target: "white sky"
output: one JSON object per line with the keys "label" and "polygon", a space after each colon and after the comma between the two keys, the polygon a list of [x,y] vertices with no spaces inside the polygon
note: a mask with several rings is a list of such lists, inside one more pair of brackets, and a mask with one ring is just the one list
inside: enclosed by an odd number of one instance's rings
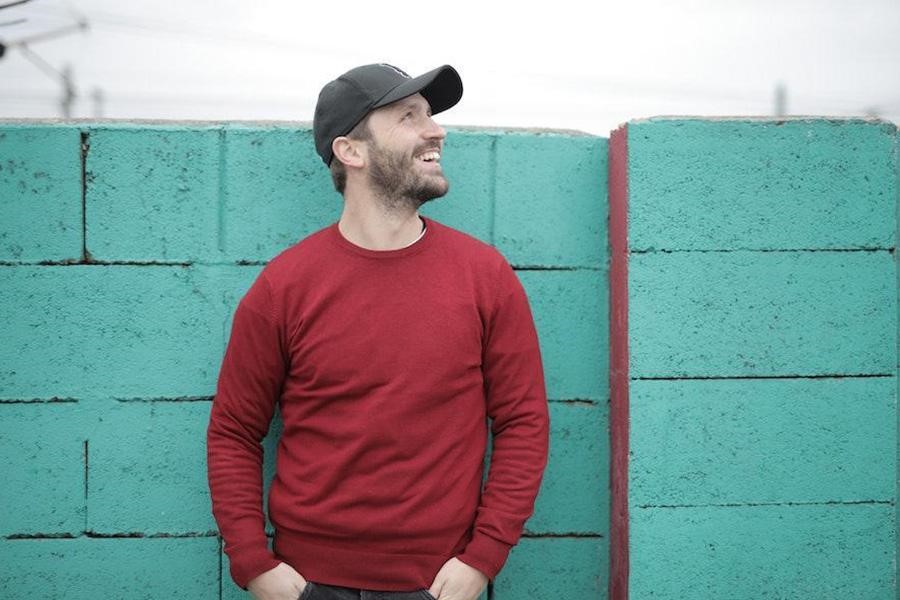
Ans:
{"label": "white sky", "polygon": [[[92,91],[103,89],[103,117],[232,120],[310,120],[320,87],[352,66],[373,62],[390,62],[415,75],[445,63],[456,66],[466,90],[461,103],[437,119],[446,125],[570,128],[602,135],[629,119],[658,115],[767,115],[773,113],[776,83],[786,85],[788,114],[850,116],[875,112],[889,121],[900,122],[900,0],[633,0],[621,2],[558,0],[536,3],[494,1],[416,2],[245,0],[35,0],[0,11],[0,42],[8,44],[86,19],[90,29],[28,46],[57,71],[70,63],[78,93],[72,117],[96,117]],[[13,46],[0,61],[0,117],[60,117],[61,85]]]}

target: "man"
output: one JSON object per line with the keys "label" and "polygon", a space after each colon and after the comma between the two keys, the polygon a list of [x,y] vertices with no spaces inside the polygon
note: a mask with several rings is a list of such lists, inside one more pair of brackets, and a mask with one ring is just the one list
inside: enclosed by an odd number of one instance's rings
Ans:
{"label": "man", "polygon": [[[446,133],[431,117],[459,102],[463,86],[455,69],[446,65],[414,79],[393,66],[380,64],[357,67],[322,88],[313,120],[316,146],[345,200],[340,221],[298,242],[270,262],[238,305],[219,378],[208,430],[208,466],[214,513],[223,538],[233,580],[259,600],[412,598],[474,600],[501,568],[532,510],[547,456],[548,414],[539,348],[526,296],[511,267],[494,248],[417,213],[423,202],[445,195],[448,188],[440,163]],[[283,424],[268,509],[275,531],[273,549],[268,549],[262,509],[261,446],[277,403]],[[493,436],[490,471],[482,489],[488,418]]]}

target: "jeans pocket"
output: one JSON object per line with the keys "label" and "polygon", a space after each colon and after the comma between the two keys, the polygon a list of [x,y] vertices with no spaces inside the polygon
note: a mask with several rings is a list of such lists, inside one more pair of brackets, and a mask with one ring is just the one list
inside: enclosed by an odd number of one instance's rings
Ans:
{"label": "jeans pocket", "polygon": [[312,596],[314,589],[315,585],[312,581],[307,581],[307,583],[298,599],[299,600],[309,600]]}
{"label": "jeans pocket", "polygon": [[420,593],[423,599],[426,600],[438,600],[427,590],[421,590]]}

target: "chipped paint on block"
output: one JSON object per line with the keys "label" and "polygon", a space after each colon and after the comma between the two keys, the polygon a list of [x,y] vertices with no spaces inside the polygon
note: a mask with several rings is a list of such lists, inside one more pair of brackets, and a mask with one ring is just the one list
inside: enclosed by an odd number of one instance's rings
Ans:
{"label": "chipped paint on block", "polygon": [[540,492],[535,504],[535,514],[526,522],[525,531],[530,535],[569,533],[606,535],[608,528],[608,470],[597,466],[609,464],[606,403],[550,402],[550,448],[548,464],[543,479]]}
{"label": "chipped paint on block", "polygon": [[548,394],[551,399],[605,401],[608,397],[608,327],[606,281],[605,273],[591,270],[560,271],[546,270],[526,270],[517,273],[529,298],[539,338]]}
{"label": "chipped paint on block", "polygon": [[631,598],[756,600],[760,598],[791,598],[891,600],[895,599],[893,551],[895,531],[892,525],[893,506],[889,503],[871,504],[836,504],[663,508],[636,509],[632,522]]}
{"label": "chipped paint on block", "polygon": [[896,363],[896,295],[893,254],[886,252],[740,252],[724,253],[651,253],[631,255],[629,262],[629,336],[632,378],[685,377],[787,376],[889,374]]}
{"label": "chipped paint on block", "polygon": [[217,242],[219,173],[218,156],[219,133],[213,129],[172,128],[99,130],[90,132],[90,149],[86,164],[86,245],[91,256],[98,260],[143,260],[186,261],[215,258]]}
{"label": "chipped paint on block", "polygon": [[632,420],[641,426],[633,428],[631,439],[630,495],[633,506],[658,505],[753,504],[796,502],[824,502],[891,501],[894,496],[896,428],[895,378],[891,377],[874,378],[641,380],[632,382]]}
{"label": "chipped paint on block", "polygon": [[604,598],[607,584],[608,567],[606,558],[607,546],[605,539],[592,537],[523,537],[513,549],[505,567],[496,578],[493,588],[493,600],[547,600]]}
{"label": "chipped paint on block", "polygon": [[123,402],[111,401],[98,411],[98,422],[90,433],[89,444],[88,513],[87,530],[99,534],[134,532],[150,535],[161,532],[179,534],[217,530],[209,510],[210,502],[206,472],[202,467],[206,460],[205,431],[212,402]]}
{"label": "chipped paint on block", "polygon": [[0,404],[0,461],[3,465],[3,483],[0,487],[0,506],[5,507],[0,514],[0,535],[76,535],[84,530],[86,510],[85,485],[85,442],[91,423],[84,416],[83,408],[76,402],[56,403]]}
{"label": "chipped paint on block", "polygon": [[748,120],[738,119],[659,119],[629,124],[629,248],[633,251],[750,249],[757,250],[889,248],[895,245],[893,216],[896,193],[891,152],[897,127],[890,123],[859,120]]}
{"label": "chipped paint on block", "polygon": [[0,261],[79,260],[82,256],[82,182],[81,133],[78,128],[70,126],[37,125],[11,126],[0,124]]}
{"label": "chipped paint on block", "polygon": [[7,324],[7,343],[0,346],[0,387],[3,398],[79,397],[158,397],[211,396],[226,341],[231,316],[241,293],[248,287],[260,267],[190,267],[110,265],[0,267],[0,319]]}
{"label": "chipped paint on block", "polygon": [[171,600],[217,599],[219,592],[219,540],[215,537],[165,538],[81,538],[71,539],[52,539],[0,540],[0,595],[6,600],[31,600],[37,598],[88,600],[99,598],[163,598]]}
{"label": "chipped paint on block", "polygon": [[495,236],[496,245],[512,264],[525,265],[604,268],[607,262],[606,241],[606,163],[607,145],[605,139],[590,137],[573,138],[559,135],[537,136],[514,135],[498,138],[496,156],[497,162]]}

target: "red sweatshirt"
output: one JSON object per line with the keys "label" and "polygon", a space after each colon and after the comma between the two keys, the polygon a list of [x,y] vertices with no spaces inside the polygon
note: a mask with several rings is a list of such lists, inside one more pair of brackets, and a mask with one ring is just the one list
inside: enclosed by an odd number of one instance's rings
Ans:
{"label": "red sweatshirt", "polygon": [[[238,305],[218,382],[208,430],[208,470],[214,513],[229,557],[232,577],[240,587],[283,560],[313,582],[392,592],[427,588],[444,562],[454,556],[494,578],[531,513],[547,457],[548,439],[547,403],[538,343],[526,296],[513,270],[494,248],[428,218],[425,235],[410,247],[388,251],[365,250],[344,239],[335,223],[292,246],[269,263]],[[272,552],[268,549],[262,509],[262,439],[266,434],[277,402],[283,421],[268,509],[276,533]],[[483,465],[489,417],[493,435],[491,467],[482,492]]]}

